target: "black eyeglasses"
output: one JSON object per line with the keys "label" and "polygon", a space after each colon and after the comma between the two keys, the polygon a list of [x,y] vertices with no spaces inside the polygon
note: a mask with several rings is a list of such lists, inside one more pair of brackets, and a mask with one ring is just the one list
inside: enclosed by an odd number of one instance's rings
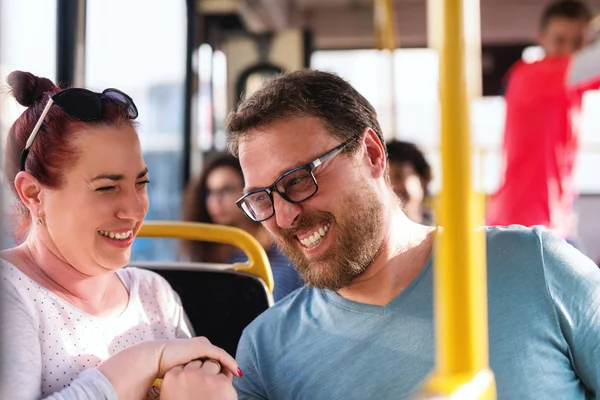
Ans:
{"label": "black eyeglasses", "polygon": [[21,153],[20,164],[21,171],[25,171],[25,163],[31,147],[49,110],[53,104],[57,104],[63,111],[73,118],[82,121],[90,121],[100,118],[102,114],[102,100],[111,101],[124,107],[127,111],[130,119],[134,119],[138,117],[138,111],[131,97],[119,90],[112,88],[105,89],[102,93],[98,93],[82,88],[69,88],[53,95],[49,100],[27,141],[25,147]]}
{"label": "black eyeglasses", "polygon": [[242,196],[236,203],[239,208],[252,220],[256,222],[262,222],[272,217],[275,213],[272,193],[276,192],[288,202],[296,204],[306,201],[315,195],[318,190],[318,185],[312,171],[324,162],[338,153],[360,135],[351,138],[310,163],[293,169],[284,173],[273,184],[268,187],[255,189]]}

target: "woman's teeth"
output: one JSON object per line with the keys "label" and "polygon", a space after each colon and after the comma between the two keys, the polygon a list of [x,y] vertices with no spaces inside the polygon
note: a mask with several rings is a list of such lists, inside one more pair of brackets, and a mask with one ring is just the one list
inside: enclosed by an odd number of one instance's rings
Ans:
{"label": "woman's teeth", "polygon": [[133,231],[120,232],[115,232],[100,230],[101,231],[97,231],[102,235],[108,237],[112,239],[123,240],[128,239],[133,233]]}

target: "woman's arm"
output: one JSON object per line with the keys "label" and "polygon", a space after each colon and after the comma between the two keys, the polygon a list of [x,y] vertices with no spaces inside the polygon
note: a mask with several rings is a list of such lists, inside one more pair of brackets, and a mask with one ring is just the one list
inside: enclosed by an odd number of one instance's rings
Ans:
{"label": "woman's arm", "polygon": [[591,83],[592,87],[590,89],[600,88],[600,40],[596,40],[594,43],[574,55],[569,70],[567,82],[569,86],[575,86],[575,87]]}
{"label": "woman's arm", "polygon": [[[69,387],[47,398],[47,400],[114,399],[141,399],[145,396],[155,378],[162,378],[166,372],[176,366],[185,364],[195,359],[203,357],[219,360],[224,369],[239,377],[237,362],[223,350],[212,345],[206,338],[199,338],[151,341],[137,344],[121,351],[103,362],[95,369],[84,371],[73,381]],[[42,358],[37,329],[38,325],[33,312],[29,310],[16,289],[10,285],[5,285],[0,296],[3,312],[0,330],[2,349],[2,372],[0,376],[0,398],[15,400],[36,400],[42,397]]]}
{"label": "woman's arm", "polygon": [[15,287],[9,284],[4,284],[0,293],[0,306],[2,306],[2,323],[0,323],[0,337],[2,360],[2,368],[0,378],[0,398],[4,399],[27,400],[40,398],[42,394],[42,367],[41,362],[42,358],[37,330],[38,325],[33,314],[25,305]]}
{"label": "woman's arm", "polygon": [[[0,399],[35,400],[42,398],[42,358],[40,344],[38,336],[38,326],[34,314],[28,308],[16,289],[11,284],[5,284],[0,292],[0,304],[2,308],[2,322],[0,326],[0,337],[2,360],[2,367],[0,377]],[[109,381],[97,370],[88,370],[79,375],[67,388],[44,399],[49,400],[87,400],[92,398],[102,400],[117,400],[117,395]]]}

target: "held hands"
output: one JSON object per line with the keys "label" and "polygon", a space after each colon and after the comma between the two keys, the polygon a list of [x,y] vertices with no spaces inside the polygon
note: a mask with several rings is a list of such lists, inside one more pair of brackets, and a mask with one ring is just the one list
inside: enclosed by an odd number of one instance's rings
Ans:
{"label": "held hands", "polygon": [[182,366],[194,360],[201,358],[206,358],[218,361],[227,372],[241,378],[241,373],[236,362],[232,356],[222,349],[212,345],[208,339],[204,337],[196,337],[191,339],[164,340],[162,345],[157,348],[158,371],[156,377],[163,378],[168,371],[177,366]]}
{"label": "held hands", "polygon": [[160,400],[196,400],[200,399],[205,400],[237,400],[237,394],[233,386],[233,374],[228,370],[223,370],[220,364],[214,360],[210,359],[203,360],[195,360],[183,366],[180,365],[173,368],[166,373],[161,386]]}
{"label": "held hands", "polygon": [[[220,391],[223,385],[220,381],[225,380],[231,386],[232,375],[241,377],[242,373],[234,359],[224,350],[212,345],[204,336],[188,339],[156,340],[137,344],[123,350],[101,363],[97,368],[112,384],[118,398],[143,398],[156,378],[164,378],[167,372],[178,366],[183,370],[185,365],[200,358],[209,358],[215,360],[222,365],[223,372],[219,374],[213,373],[211,377],[195,378],[186,384],[193,387],[197,385],[206,383],[209,388]],[[188,373],[181,377],[176,381],[187,381]],[[189,367],[198,369],[198,361]],[[210,364],[217,364],[209,361],[206,367],[210,373]],[[170,388],[171,384],[167,384],[167,390],[179,390]],[[168,375],[178,374],[177,370]],[[173,381],[173,375],[168,381]],[[224,397],[225,400],[232,397]],[[206,371],[202,371],[204,375]]]}

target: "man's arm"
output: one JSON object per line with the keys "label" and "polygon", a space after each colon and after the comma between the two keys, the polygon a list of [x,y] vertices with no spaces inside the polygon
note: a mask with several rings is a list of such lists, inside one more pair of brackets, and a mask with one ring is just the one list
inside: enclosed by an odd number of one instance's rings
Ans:
{"label": "man's arm", "polygon": [[256,350],[246,329],[245,330],[238,345],[236,356],[236,361],[245,375],[241,378],[234,380],[234,386],[237,392],[239,400],[247,400],[268,399],[258,370]]}
{"label": "man's arm", "polygon": [[592,87],[589,89],[600,88],[600,40],[596,40],[593,44],[580,51],[574,56],[570,66],[567,78],[567,82],[569,86],[577,86],[584,85],[588,83],[592,83]]}
{"label": "man's arm", "polygon": [[545,231],[542,235],[542,248],[544,260],[544,267],[548,288],[553,301],[560,328],[569,347],[569,356],[575,372],[589,393],[600,394],[600,269],[588,258],[565,241]]}

